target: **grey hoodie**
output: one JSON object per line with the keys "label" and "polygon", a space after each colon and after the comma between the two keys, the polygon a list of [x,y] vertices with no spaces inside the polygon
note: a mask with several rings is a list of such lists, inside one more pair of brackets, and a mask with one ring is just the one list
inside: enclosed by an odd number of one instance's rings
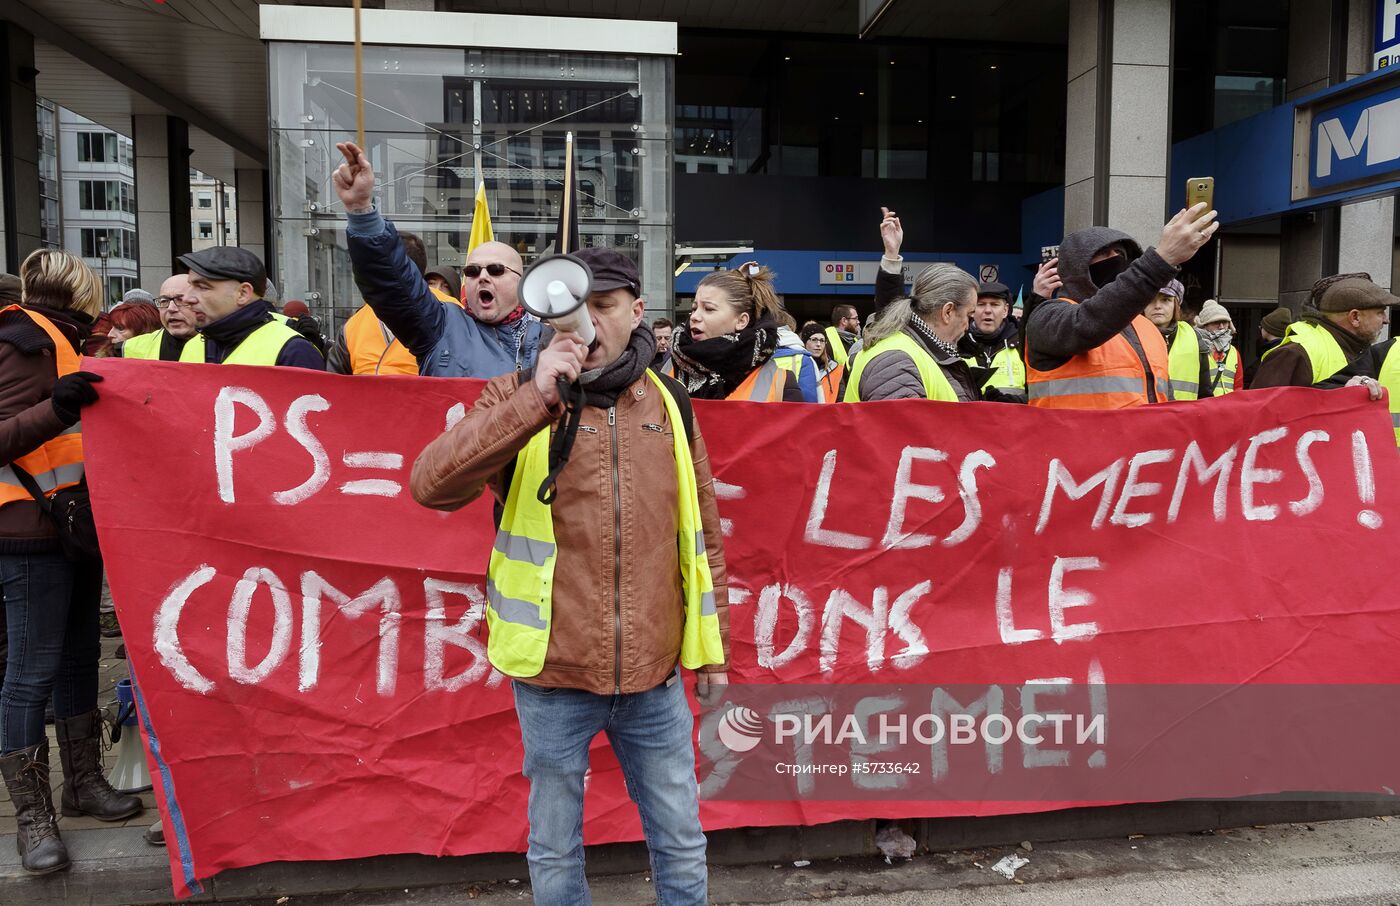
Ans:
{"label": "grey hoodie", "polygon": [[[1153,247],[1143,251],[1137,242],[1123,232],[1104,227],[1091,227],[1067,235],[1060,246],[1059,273],[1064,284],[1058,298],[1041,303],[1030,314],[1026,327],[1026,353],[1029,366],[1040,371],[1054,370],[1073,358],[1105,343],[1118,333],[1130,330],[1133,319],[1142,312],[1160,289],[1177,276],[1179,269],[1163,260]],[[1096,287],[1089,274],[1089,264],[1095,254],[1113,244],[1122,245],[1131,266],[1106,287]],[[1128,338],[1137,347],[1136,336]],[[1077,301],[1077,305],[1069,304],[1065,299]]]}

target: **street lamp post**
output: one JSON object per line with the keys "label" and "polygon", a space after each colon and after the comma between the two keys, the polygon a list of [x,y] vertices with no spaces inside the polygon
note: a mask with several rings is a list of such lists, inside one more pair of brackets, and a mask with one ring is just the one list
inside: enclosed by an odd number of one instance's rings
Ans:
{"label": "street lamp post", "polygon": [[105,231],[97,239],[97,249],[101,262],[101,278],[103,289],[104,309],[110,306],[111,297],[108,274],[108,260],[110,252],[110,237]]}

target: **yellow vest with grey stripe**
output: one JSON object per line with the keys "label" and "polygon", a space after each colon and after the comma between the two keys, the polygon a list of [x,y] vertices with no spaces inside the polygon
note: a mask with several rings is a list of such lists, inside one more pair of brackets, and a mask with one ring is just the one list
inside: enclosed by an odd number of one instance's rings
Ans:
{"label": "yellow vest with grey stripe", "polygon": [[[991,358],[989,366],[993,373],[979,390],[985,394],[988,389],[995,388],[1006,390],[1026,390],[1026,372],[1019,350],[1011,346],[1005,346]],[[983,367],[978,357],[965,357],[964,362],[971,368]]]}
{"label": "yellow vest with grey stripe", "polygon": [[1325,327],[1305,321],[1296,321],[1289,325],[1281,342],[1263,356],[1263,361],[1285,345],[1295,343],[1302,346],[1311,364],[1314,384],[1324,381],[1349,364],[1344,350]]}
{"label": "yellow vest with grey stripe", "polygon": [[[229,365],[273,366],[286,342],[302,337],[298,332],[289,327],[285,323],[274,318],[251,333],[229,353],[222,363]],[[206,346],[203,334],[197,334],[186,343],[178,361],[188,363],[206,363]]]}
{"label": "yellow vest with grey stripe", "polygon": [[[536,432],[519,455],[489,563],[487,589],[488,657],[492,665],[506,675],[522,678],[537,676],[545,666],[552,615],[552,589],[557,550],[551,506],[540,502],[537,492],[549,471],[550,428]],[[659,387],[670,423],[677,428],[673,433],[678,496],[677,513],[679,565],[685,612],[680,657],[681,664],[689,669],[724,663],[723,641],[720,631],[712,578],[706,550],[695,471],[680,410],[660,378],[648,370],[647,375]]]}
{"label": "yellow vest with grey stripe", "polygon": [[1200,340],[1195,330],[1183,320],[1175,323],[1175,332],[1169,344],[1169,378],[1173,401],[1196,400],[1200,397],[1200,381],[1201,365]]}
{"label": "yellow vest with grey stripe", "polygon": [[844,402],[860,402],[859,389],[864,370],[880,355],[894,351],[903,352],[912,359],[918,370],[927,399],[952,402],[959,401],[956,392],[935,359],[917,342],[901,330],[881,340],[868,349],[862,349],[848,382]]}

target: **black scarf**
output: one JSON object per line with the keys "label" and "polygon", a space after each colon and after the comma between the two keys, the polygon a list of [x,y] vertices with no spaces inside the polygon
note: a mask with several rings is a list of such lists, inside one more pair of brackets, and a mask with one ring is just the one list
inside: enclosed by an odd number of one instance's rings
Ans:
{"label": "black scarf", "polygon": [[758,367],[764,364],[772,357],[777,345],[777,323],[770,315],[738,332],[697,341],[690,338],[688,332],[679,332],[673,346],[673,360],[676,366],[676,378],[685,385],[691,397],[701,399],[724,399]]}
{"label": "black scarf", "polygon": [[630,336],[627,346],[619,357],[609,364],[580,375],[579,382],[583,389],[587,405],[603,408],[614,406],[618,396],[640,378],[655,357],[656,343],[654,334],[650,328],[644,324],[635,329]]}
{"label": "black scarf", "polygon": [[549,471],[538,491],[538,500],[548,505],[555,499],[557,477],[568,463],[581,421],[583,406],[613,407],[621,393],[642,377],[655,354],[655,337],[648,325],[640,325],[631,333],[627,346],[618,358],[604,366],[582,374],[574,385],[560,388],[565,408],[551,442],[548,461]]}

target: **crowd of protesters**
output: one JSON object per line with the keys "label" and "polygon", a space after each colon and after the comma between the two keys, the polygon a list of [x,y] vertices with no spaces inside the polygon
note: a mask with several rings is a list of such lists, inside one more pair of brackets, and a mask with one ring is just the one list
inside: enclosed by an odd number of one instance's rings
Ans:
{"label": "crowd of protesters", "polygon": [[[364,305],[329,339],[299,299],[278,306],[262,260],[247,250],[222,246],[187,255],[154,297],[137,290],[103,313],[101,282],[78,256],[40,249],[0,284],[0,495],[0,579],[9,649],[0,636],[0,768],[15,808],[23,866],[36,873],[69,865],[51,796],[45,706],[52,700],[64,780],[60,811],[117,822],[141,811],[140,800],[112,789],[99,768],[102,720],[96,697],[101,559],[76,552],[49,512],[56,495],[85,491],[80,412],[99,398],[101,377],[82,368],[79,356],[323,369],[350,375],[407,374],[488,379],[488,386],[468,416],[425,449],[412,469],[411,493],[424,506],[455,510],[488,491],[497,499],[498,536],[488,585],[491,662],[512,677],[531,784],[529,858],[537,902],[576,902],[585,885],[579,827],[589,738],[605,729],[621,756],[630,791],[643,811],[658,889],[677,902],[703,902],[705,845],[697,813],[690,720],[675,665],[697,668],[701,693],[727,682],[728,640],[724,553],[708,459],[691,399],[825,404],[921,399],[959,403],[985,401],[1061,409],[1111,409],[1219,396],[1251,387],[1364,385],[1400,398],[1400,364],[1392,341],[1374,345],[1397,299],[1360,273],[1319,280],[1298,319],[1284,306],[1262,319],[1260,358],[1243,365],[1230,312],[1211,299],[1187,322],[1179,270],[1215,234],[1215,213],[1198,206],[1170,218],[1154,246],[1103,226],[1072,232],[1037,272],[1025,305],[1002,283],[980,282],[951,263],[925,266],[905,293],[902,222],[885,208],[877,227],[883,254],[865,324],[857,305],[837,305],[828,323],[797,323],[785,309],[770,270],[757,260],[704,276],[687,315],[646,323],[638,267],[618,251],[592,247],[577,253],[594,278],[587,302],[598,338],[589,346],[525,313],[519,295],[525,262],[511,245],[489,241],[470,250],[464,266],[429,266],[422,241],[383,218],[374,203],[374,175],[361,150],[347,143],[334,182],[347,211],[349,252]],[[548,594],[587,598],[606,588],[613,606],[544,609],[528,600],[543,571]],[[593,515],[551,523],[553,496]],[[665,423],[675,447],[644,438]],[[635,707],[625,715],[604,705],[619,696]]]}

